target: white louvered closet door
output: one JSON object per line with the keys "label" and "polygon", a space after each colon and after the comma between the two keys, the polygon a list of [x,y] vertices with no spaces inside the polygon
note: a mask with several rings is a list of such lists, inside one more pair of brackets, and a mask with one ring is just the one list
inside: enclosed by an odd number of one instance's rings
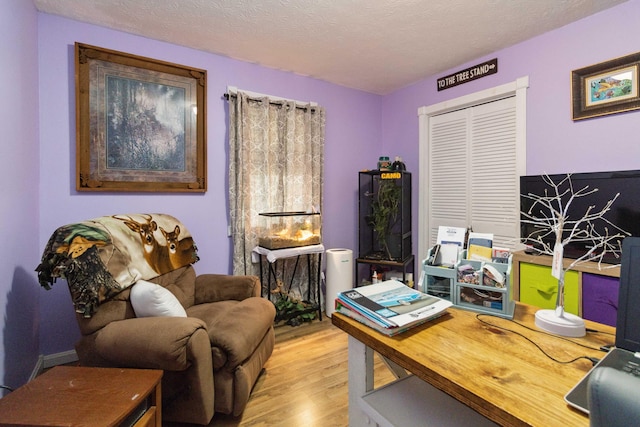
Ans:
{"label": "white louvered closet door", "polygon": [[516,118],[516,107],[515,96],[433,117],[430,121],[429,156],[429,241],[434,244],[439,225],[464,227],[471,226],[474,231],[494,233],[494,246],[513,247],[519,237],[519,173],[517,169]]}
{"label": "white louvered closet door", "polygon": [[464,110],[457,111],[433,117],[430,122],[430,132],[428,156],[429,160],[429,184],[428,188],[429,236],[430,246],[435,244],[439,226],[468,227],[470,222],[469,216],[468,177],[469,138],[468,111]]}

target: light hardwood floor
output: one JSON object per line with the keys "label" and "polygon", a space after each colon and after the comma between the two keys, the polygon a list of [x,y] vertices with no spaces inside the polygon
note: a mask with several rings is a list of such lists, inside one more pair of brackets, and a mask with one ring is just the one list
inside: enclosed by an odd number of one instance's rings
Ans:
{"label": "light hardwood floor", "polygon": [[[348,383],[347,360],[347,334],[332,325],[330,319],[324,316],[322,320],[296,327],[282,326],[276,327],[276,345],[272,355],[265,367],[265,371],[257,381],[247,406],[242,416],[235,418],[216,414],[209,426],[260,426],[307,427],[322,426],[335,427],[348,426]],[[395,379],[376,354],[375,359],[375,382],[376,388]]]}

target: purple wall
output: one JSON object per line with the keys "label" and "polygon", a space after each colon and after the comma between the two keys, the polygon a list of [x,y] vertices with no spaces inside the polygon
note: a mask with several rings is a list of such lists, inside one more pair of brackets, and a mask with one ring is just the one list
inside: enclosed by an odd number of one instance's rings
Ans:
{"label": "purple wall", "polygon": [[[226,102],[222,97],[228,85],[251,91],[304,101],[314,101],[326,108],[326,169],[323,226],[325,246],[355,248],[357,204],[355,197],[358,169],[371,166],[381,140],[380,134],[381,97],[289,73],[266,68],[256,65],[45,14],[41,14],[39,21],[41,140],[40,248],[44,248],[50,234],[60,225],[113,213],[162,212],[174,215],[185,223],[196,240],[201,261],[195,265],[197,272],[230,272],[230,240],[227,236],[227,120]],[[75,119],[73,46],[75,41],[208,70],[208,115],[207,119],[208,191],[204,194],[122,194],[79,193],[75,191]],[[41,307],[41,353],[48,354],[69,350],[79,335],[65,281],[60,281],[52,291],[43,292]]]}
{"label": "purple wall", "polygon": [[[640,36],[640,0],[631,1],[506,49],[493,53],[421,81],[384,97],[382,109],[382,150],[393,154],[398,153],[406,158],[408,170],[413,171],[413,183],[419,182],[418,165],[418,108],[438,103],[514,81],[520,77],[529,76],[529,88],[527,92],[527,174],[604,171],[611,170],[640,169],[640,148],[636,135],[640,134],[640,111],[607,116],[575,122],[571,118],[571,94],[570,79],[572,70],[640,51],[637,40]],[[496,74],[437,93],[436,79],[480,63],[498,57],[499,70]],[[413,229],[418,230],[418,192],[414,184],[413,199]],[[417,250],[417,233],[415,233],[413,249]],[[417,254],[419,260],[425,257]]]}
{"label": "purple wall", "polygon": [[[3,384],[23,380],[32,369],[39,354],[47,355],[72,349],[78,334],[65,281],[58,282],[52,291],[40,290],[33,271],[50,233],[60,225],[110,213],[123,212],[167,212],[184,220],[197,240],[202,260],[195,266],[199,272],[230,272],[230,242],[227,236],[226,105],[222,97],[227,85],[282,97],[315,101],[327,109],[325,195],[323,217],[324,245],[357,249],[357,170],[373,167],[379,155],[402,156],[414,175],[414,230],[418,229],[418,108],[509,82],[526,75],[530,78],[527,108],[527,174],[638,168],[640,147],[630,135],[638,134],[640,123],[636,111],[574,123],[570,117],[570,70],[638,51],[640,0],[633,0],[573,24],[433,76],[384,97],[364,93],[301,76],[45,14],[37,14],[30,1],[8,0],[0,4],[0,17],[5,36],[0,43],[4,63],[12,65],[1,69],[3,89],[3,131],[0,206],[5,242],[15,242],[0,249],[0,314],[3,318],[0,374]],[[209,191],[204,194],[122,194],[76,193],[75,188],[75,121],[73,43],[77,41],[208,70],[208,153]],[[499,59],[499,74],[437,93],[435,78],[494,57]]]}
{"label": "purple wall", "polygon": [[2,134],[0,145],[0,226],[3,243],[0,247],[0,320],[0,384],[16,387],[26,382],[38,359],[38,326],[39,318],[37,310],[40,290],[33,271],[39,250],[38,215],[38,111],[37,90],[38,86],[37,41],[37,13],[32,3],[21,0],[6,0],[0,4],[0,26],[2,33],[0,40],[0,53],[3,65],[0,69],[0,91],[2,98],[0,105],[0,127]]}

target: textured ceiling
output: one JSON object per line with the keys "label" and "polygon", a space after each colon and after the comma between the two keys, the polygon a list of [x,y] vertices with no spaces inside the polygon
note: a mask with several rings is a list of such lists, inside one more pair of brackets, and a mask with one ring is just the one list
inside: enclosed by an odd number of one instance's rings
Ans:
{"label": "textured ceiling", "polygon": [[386,94],[426,77],[437,75],[446,70],[619,4],[628,0],[33,0],[40,11],[226,56],[275,68],[378,94]]}

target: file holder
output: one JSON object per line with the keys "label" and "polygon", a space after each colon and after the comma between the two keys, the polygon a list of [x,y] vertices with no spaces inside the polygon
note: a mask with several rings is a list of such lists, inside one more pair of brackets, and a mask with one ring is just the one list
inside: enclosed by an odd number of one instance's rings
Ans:
{"label": "file holder", "polygon": [[[422,263],[423,281],[422,286],[424,292],[433,295],[449,300],[456,306],[468,310],[490,314],[506,318],[513,318],[515,306],[512,295],[511,273],[512,263],[512,254],[506,263],[488,262],[466,259],[467,251],[461,251],[459,259],[454,268],[448,268],[437,266],[429,265],[427,261],[431,255],[431,248],[427,257]],[[483,268],[487,265],[492,266],[504,276],[504,287],[488,286],[484,284],[484,278]],[[459,266],[470,265],[477,274],[477,281],[469,282],[461,281],[458,276]]]}

